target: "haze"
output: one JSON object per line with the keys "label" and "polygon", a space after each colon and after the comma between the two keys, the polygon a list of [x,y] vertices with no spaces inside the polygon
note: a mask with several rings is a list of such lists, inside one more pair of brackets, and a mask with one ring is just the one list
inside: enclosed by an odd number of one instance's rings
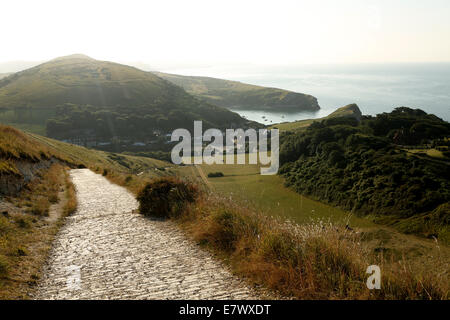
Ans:
{"label": "haze", "polygon": [[83,53],[97,59],[125,62],[141,62],[152,66],[171,65],[183,65],[255,63],[264,65],[330,63],[413,62],[437,62],[450,60],[450,2],[446,0],[423,1],[409,0],[363,1],[353,0],[337,1],[331,0],[311,1],[149,1],[5,1],[0,6],[0,28],[2,32],[0,62],[15,61],[43,61],[56,57],[76,53]]}

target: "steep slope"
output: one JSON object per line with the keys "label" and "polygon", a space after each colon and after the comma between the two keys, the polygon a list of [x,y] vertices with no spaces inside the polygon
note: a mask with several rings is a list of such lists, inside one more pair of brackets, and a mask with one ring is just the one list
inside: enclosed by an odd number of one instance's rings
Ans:
{"label": "steep slope", "polygon": [[72,55],[66,57],[58,58],[23,71],[15,73],[0,80],[0,109],[7,110],[14,110],[14,115],[9,115],[8,121],[0,118],[4,123],[20,123],[25,121],[38,124],[44,123],[56,114],[55,107],[68,103],[79,106],[95,106],[94,110],[100,108],[109,110],[113,107],[115,111],[126,110],[132,107],[134,112],[138,111],[139,116],[152,115],[162,118],[167,118],[172,112],[177,111],[171,117],[180,120],[206,120],[210,126],[221,127],[234,123],[241,125],[247,121],[237,114],[198,100],[179,87],[151,73],[142,71],[136,68],[111,62],[96,60],[83,55]]}
{"label": "steep slope", "polygon": [[224,107],[265,109],[284,108],[292,108],[298,110],[316,110],[320,109],[316,98],[310,95],[274,88],[270,88],[248,84],[240,82],[207,77],[185,76],[156,72],[156,75],[184,88],[189,93],[203,100],[216,105]]}

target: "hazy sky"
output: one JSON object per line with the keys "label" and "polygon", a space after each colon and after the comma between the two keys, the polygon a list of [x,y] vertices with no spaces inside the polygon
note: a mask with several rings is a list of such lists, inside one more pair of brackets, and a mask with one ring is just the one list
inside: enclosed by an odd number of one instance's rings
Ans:
{"label": "hazy sky", "polygon": [[213,0],[113,1],[76,0],[54,1],[43,0],[37,1],[5,0],[0,2],[0,62],[15,60],[27,60],[40,61],[74,53],[83,53],[97,59],[134,62],[141,61],[151,65],[172,64],[233,63],[282,64],[372,62],[413,62],[450,61],[450,0],[368,0],[260,1],[235,0],[217,1]]}

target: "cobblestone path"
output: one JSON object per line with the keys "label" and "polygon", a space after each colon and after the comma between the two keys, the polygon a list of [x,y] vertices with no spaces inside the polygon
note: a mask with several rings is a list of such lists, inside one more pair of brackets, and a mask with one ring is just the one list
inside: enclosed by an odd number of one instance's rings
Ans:
{"label": "cobblestone path", "polygon": [[87,169],[71,170],[71,177],[77,189],[78,210],[68,218],[55,240],[48,263],[44,270],[35,295],[35,299],[257,299],[257,295],[241,281],[234,277],[213,257],[186,238],[182,232],[170,221],[152,220],[132,212],[138,205],[134,197],[123,188],[111,183],[103,177]]}

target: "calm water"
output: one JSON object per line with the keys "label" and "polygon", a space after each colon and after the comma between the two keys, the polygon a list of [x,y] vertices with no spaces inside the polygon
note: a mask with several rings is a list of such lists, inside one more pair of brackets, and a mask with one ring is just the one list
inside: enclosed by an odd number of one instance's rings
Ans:
{"label": "calm water", "polygon": [[338,107],[353,103],[357,103],[363,114],[369,114],[373,115],[384,112],[390,112],[394,107],[405,106],[422,109],[427,112],[435,114],[445,120],[450,122],[450,63],[430,63],[426,64],[383,64],[349,65],[300,66],[292,67],[263,67],[249,66],[222,68],[213,67],[181,70],[169,70],[171,72],[189,75],[201,75],[217,77],[260,85],[281,88],[310,94],[316,97],[322,109],[316,113],[300,112],[293,113],[285,112],[274,112],[247,110],[233,110],[250,119],[267,124],[280,122],[322,117],[332,112]]}
{"label": "calm water", "polygon": [[330,113],[335,110],[321,108],[323,109],[316,112],[292,112],[291,110],[279,111],[256,110],[236,109],[229,109],[250,120],[256,121],[265,124],[273,124],[283,122],[290,122],[298,120],[316,118],[328,115]]}

